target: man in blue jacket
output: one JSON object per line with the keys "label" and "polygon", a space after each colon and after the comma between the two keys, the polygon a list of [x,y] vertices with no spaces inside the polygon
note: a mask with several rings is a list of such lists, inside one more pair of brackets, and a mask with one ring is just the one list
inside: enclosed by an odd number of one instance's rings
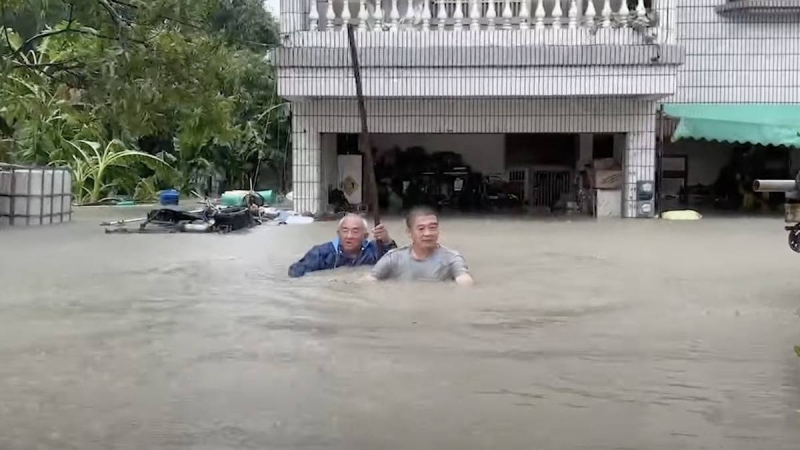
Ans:
{"label": "man in blue jacket", "polygon": [[338,223],[337,238],[327,243],[315,246],[305,254],[303,258],[290,266],[288,273],[290,277],[301,277],[310,272],[333,269],[340,267],[350,267],[366,265],[374,265],[388,251],[397,247],[382,224],[373,229],[374,241],[368,240],[368,226],[366,220],[355,214],[348,214]]}

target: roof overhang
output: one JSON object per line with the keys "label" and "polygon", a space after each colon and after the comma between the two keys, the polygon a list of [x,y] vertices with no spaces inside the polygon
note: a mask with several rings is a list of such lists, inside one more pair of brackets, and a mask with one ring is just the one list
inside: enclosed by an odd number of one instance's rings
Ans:
{"label": "roof overhang", "polygon": [[717,14],[734,16],[749,15],[755,15],[759,16],[768,15],[774,15],[783,16],[788,14],[800,16],[800,0],[737,0],[728,2],[716,7]]}

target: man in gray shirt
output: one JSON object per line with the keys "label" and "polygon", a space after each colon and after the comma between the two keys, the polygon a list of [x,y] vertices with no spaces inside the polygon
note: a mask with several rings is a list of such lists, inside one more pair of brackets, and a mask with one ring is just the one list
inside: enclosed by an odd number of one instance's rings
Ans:
{"label": "man in gray shirt", "polygon": [[385,254],[372,269],[368,279],[373,280],[380,280],[393,279],[408,281],[418,280],[423,281],[453,281],[461,285],[470,285],[474,283],[464,259],[461,255],[438,244],[439,230],[438,216],[431,208],[419,207],[411,210],[406,219],[407,231],[412,241],[411,245],[392,250]]}

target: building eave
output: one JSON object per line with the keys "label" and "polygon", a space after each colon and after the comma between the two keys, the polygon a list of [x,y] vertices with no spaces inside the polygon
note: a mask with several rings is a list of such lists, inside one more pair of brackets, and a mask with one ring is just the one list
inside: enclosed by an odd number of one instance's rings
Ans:
{"label": "building eave", "polygon": [[716,7],[716,12],[721,15],[726,16],[741,16],[745,15],[766,16],[779,16],[794,15],[800,17],[800,1],[796,0],[738,0],[728,2]]}

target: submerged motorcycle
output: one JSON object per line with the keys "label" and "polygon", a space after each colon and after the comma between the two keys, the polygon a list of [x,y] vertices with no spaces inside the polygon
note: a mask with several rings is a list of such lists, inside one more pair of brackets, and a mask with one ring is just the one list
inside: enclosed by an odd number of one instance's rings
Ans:
{"label": "submerged motorcycle", "polygon": [[753,190],[756,192],[782,192],[786,194],[786,200],[784,208],[784,219],[787,224],[784,229],[788,231],[788,243],[790,248],[794,251],[800,253],[800,172],[798,172],[795,180],[755,180],[753,184]]}

